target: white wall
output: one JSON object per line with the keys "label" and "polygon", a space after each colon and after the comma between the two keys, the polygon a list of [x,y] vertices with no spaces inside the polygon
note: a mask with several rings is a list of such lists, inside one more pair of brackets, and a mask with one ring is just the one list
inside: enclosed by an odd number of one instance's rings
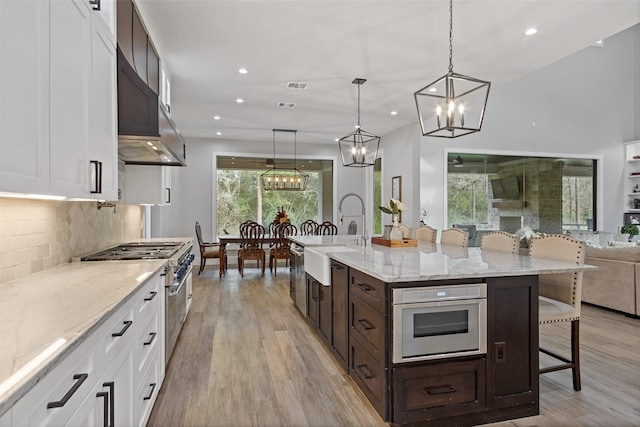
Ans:
{"label": "white wall", "polygon": [[[248,142],[211,139],[187,138],[187,167],[174,168],[172,172],[173,196],[174,203],[167,207],[153,207],[152,212],[152,237],[166,237],[195,236],[194,225],[196,220],[201,223],[204,239],[214,239],[217,234],[214,204],[213,167],[215,154],[229,155],[243,153],[257,155],[263,154],[266,159],[273,157],[273,145],[260,142]],[[337,224],[337,203],[343,195],[352,192],[364,197],[365,184],[370,168],[354,168],[344,167],[339,156],[338,144],[304,144],[298,137],[297,150],[297,157],[335,158],[334,168],[338,177],[334,183],[333,222]],[[288,151],[286,147],[278,148],[276,155],[293,155],[293,145]],[[345,221],[339,232],[345,233],[349,221]],[[365,199],[366,207],[372,204]],[[368,208],[368,219],[372,216]]]}
{"label": "white wall", "polygon": [[[516,81],[491,89],[482,132],[451,140],[436,138],[420,137],[420,202],[429,212],[428,223],[441,229],[445,226],[444,208],[445,152],[474,150],[535,153],[541,156],[564,153],[569,154],[602,157],[602,172],[599,205],[598,229],[614,231],[621,225],[624,208],[622,178],[623,154],[623,142],[640,139],[640,97],[638,87],[640,83],[639,52],[640,24],[606,40],[603,47],[589,47]],[[417,123],[407,132],[420,132]],[[469,73],[468,69],[455,71]]]}

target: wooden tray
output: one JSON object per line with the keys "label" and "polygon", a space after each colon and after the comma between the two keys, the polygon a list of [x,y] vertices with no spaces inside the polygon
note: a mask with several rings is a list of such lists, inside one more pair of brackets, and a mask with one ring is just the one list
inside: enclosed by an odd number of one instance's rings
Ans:
{"label": "wooden tray", "polygon": [[418,240],[414,239],[390,240],[377,237],[372,237],[370,243],[390,247],[417,247]]}

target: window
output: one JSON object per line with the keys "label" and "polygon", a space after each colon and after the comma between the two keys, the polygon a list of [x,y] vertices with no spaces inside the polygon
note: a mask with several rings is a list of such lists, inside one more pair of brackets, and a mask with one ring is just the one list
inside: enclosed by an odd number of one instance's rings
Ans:
{"label": "window", "polygon": [[[332,199],[333,162],[329,160],[313,160],[297,159],[297,167],[310,176],[306,191],[266,191],[261,188],[260,175],[267,170],[265,158],[234,157],[217,156],[217,228],[219,234],[239,234],[239,224],[247,220],[253,220],[265,226],[273,222],[279,209],[284,208],[292,224],[298,226],[307,219],[312,219],[322,223],[323,204]],[[276,159],[279,168],[293,168],[293,159]],[[333,210],[331,205],[329,211]]]}
{"label": "window", "polygon": [[530,157],[511,155],[492,155],[477,153],[448,153],[447,192],[447,226],[451,228],[454,224],[475,225],[477,230],[502,230],[513,233],[523,226],[528,226],[537,231],[559,234],[569,230],[594,230],[595,182],[596,161],[592,159],[572,158]]}

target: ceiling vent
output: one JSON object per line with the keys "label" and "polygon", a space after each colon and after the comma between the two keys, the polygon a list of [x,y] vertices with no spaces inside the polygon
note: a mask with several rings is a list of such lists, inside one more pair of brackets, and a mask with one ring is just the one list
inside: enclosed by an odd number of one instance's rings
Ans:
{"label": "ceiling vent", "polygon": [[280,108],[286,108],[291,109],[295,108],[296,104],[294,103],[280,102],[276,105]]}
{"label": "ceiling vent", "polygon": [[288,82],[287,87],[290,89],[294,89],[303,90],[307,88],[307,84],[306,83],[298,82]]}

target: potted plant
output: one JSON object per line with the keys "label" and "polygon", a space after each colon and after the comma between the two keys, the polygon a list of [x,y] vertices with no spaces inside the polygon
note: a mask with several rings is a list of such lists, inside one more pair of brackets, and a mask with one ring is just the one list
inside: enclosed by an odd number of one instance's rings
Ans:
{"label": "potted plant", "polygon": [[626,224],[621,227],[621,234],[626,234],[630,235],[628,240],[630,241],[634,238],[632,237],[639,234],[639,230],[637,226],[633,224]]}

